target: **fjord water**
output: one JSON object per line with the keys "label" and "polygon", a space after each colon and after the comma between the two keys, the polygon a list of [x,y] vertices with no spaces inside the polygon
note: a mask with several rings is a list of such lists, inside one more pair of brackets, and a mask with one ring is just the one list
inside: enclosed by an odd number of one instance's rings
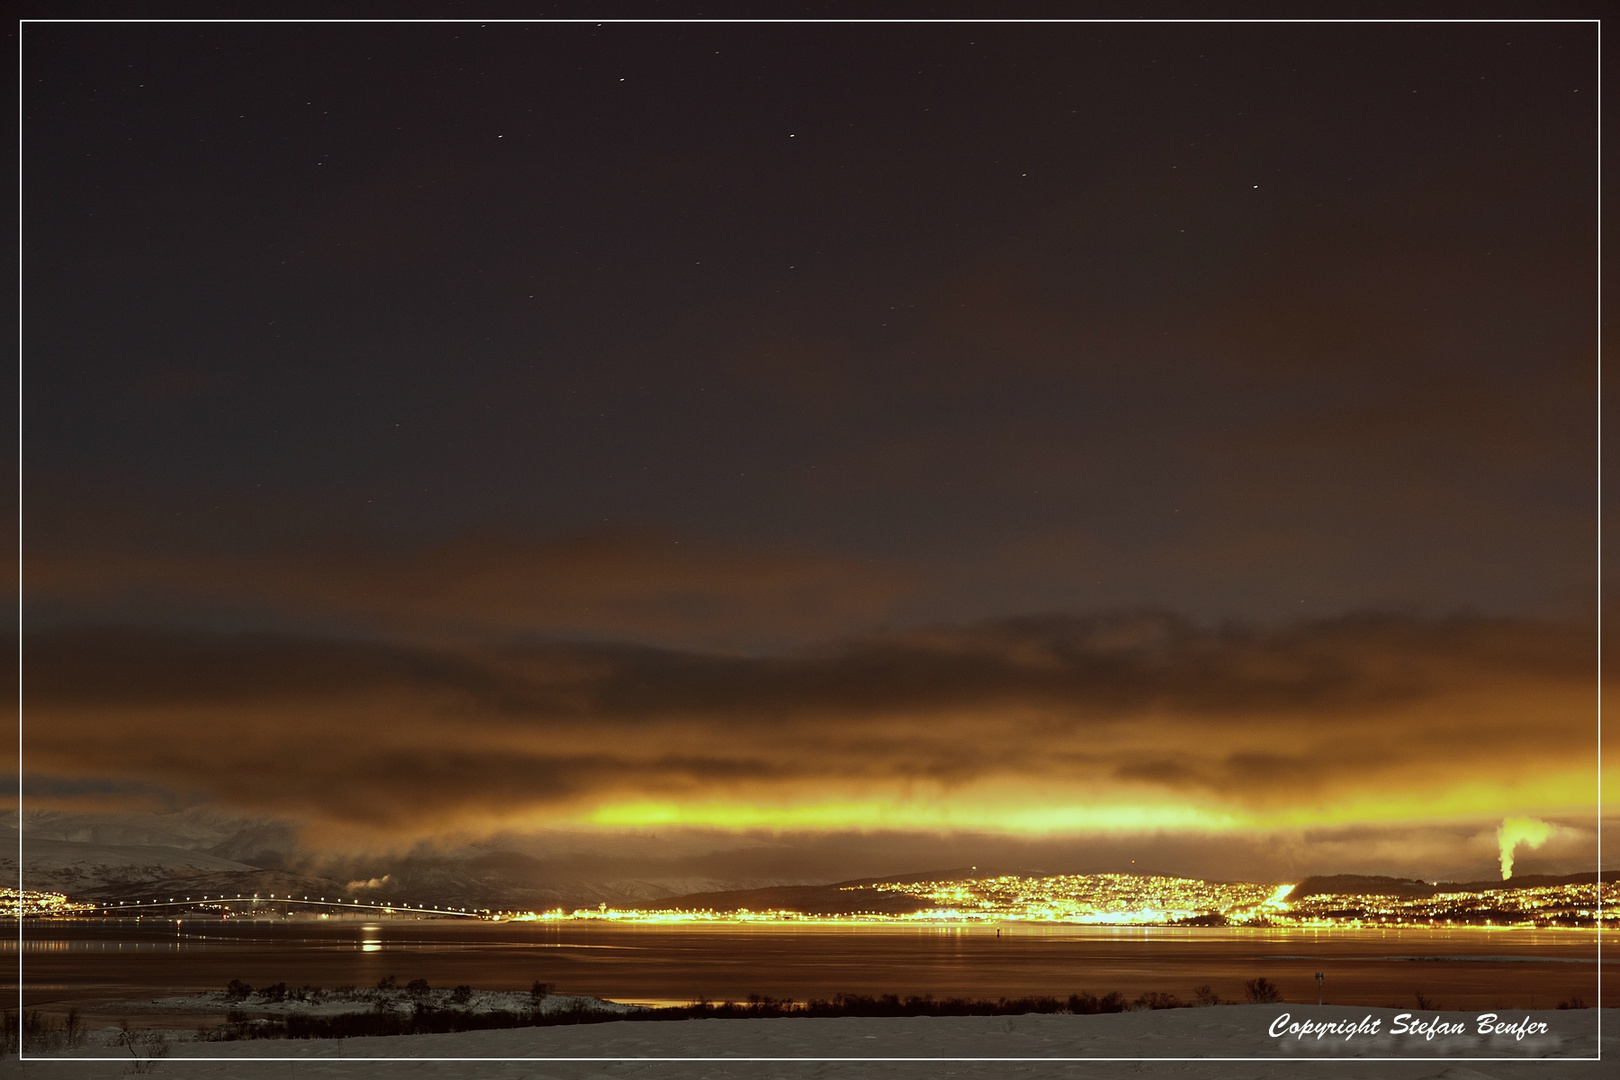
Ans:
{"label": "fjord water", "polygon": [[[1328,1003],[1412,1007],[1417,994],[1443,1008],[1548,1008],[1571,998],[1597,1001],[1597,939],[1594,931],[1467,928],[1303,931],[1270,929],[1077,927],[1016,924],[992,926],[629,925],[600,922],[496,923],[469,920],[261,921],[189,919],[29,921],[21,931],[24,1004],[50,1008],[222,989],[233,978],[255,985],[373,986],[384,977],[492,989],[527,989],[538,979],[558,991],[647,1003],[742,1000],[751,994],[800,999],[846,993],[986,997],[1119,992],[1130,999],[1152,990],[1191,999],[1194,987],[1208,983],[1223,1000],[1242,1000],[1244,980],[1263,976],[1280,987],[1285,1001],[1315,1002],[1321,970]],[[14,972],[19,940],[13,935],[0,962]]]}

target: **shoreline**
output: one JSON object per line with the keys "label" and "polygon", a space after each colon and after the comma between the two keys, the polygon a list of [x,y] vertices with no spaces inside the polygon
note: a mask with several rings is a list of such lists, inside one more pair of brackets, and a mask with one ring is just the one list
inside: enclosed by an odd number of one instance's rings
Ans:
{"label": "shoreline", "polygon": [[151,998],[110,998],[78,1004],[44,1003],[22,1010],[48,1026],[72,1016],[80,1026],[102,1019],[139,1027],[188,1027],[201,1033],[200,1023],[212,1025],[217,1042],[246,1038],[310,1038],[318,1035],[219,1035],[228,1027],[271,1024],[305,1030],[363,1018],[388,1017],[405,1024],[424,1017],[461,1025],[441,1030],[478,1030],[484,1027],[537,1027],[610,1021],[667,1022],[695,1019],[809,1019],[947,1017],[1027,1015],[1106,1015],[1250,1007],[1371,1012],[1381,1014],[1573,1013],[1589,1007],[1581,996],[1559,1002],[1553,1009],[1497,1003],[1476,1007],[1445,1007],[1419,996],[1416,1006],[1339,1002],[1314,1005],[1275,997],[1276,986],[1258,978],[1259,989],[1248,1000],[1222,999],[1203,985],[1192,1000],[1152,990],[1131,999],[1120,993],[983,997],[844,993],[809,999],[778,998],[751,993],[742,999],[634,1000],[557,992],[548,984],[537,983],[528,991],[459,987],[402,986],[393,980],[373,988],[274,985],[257,990],[233,981],[234,990],[168,994]]}
{"label": "shoreline", "polygon": [[[1170,1075],[1196,1080],[1232,1075],[1234,1058],[1278,1063],[1248,1067],[1251,1074],[1300,1075],[1289,1063],[1333,1058],[1335,1080],[1402,1080],[1441,1076],[1471,1080],[1524,1080],[1548,1075],[1545,1058],[1562,1059],[1556,1075],[1582,1080],[1598,1078],[1597,1043],[1597,1009],[1504,1013],[1498,1022],[1523,1024],[1519,1034],[1481,1035],[1476,1012],[1424,1013],[1416,1029],[1394,1035],[1396,1010],[1276,1004],[1082,1015],[1048,1014],[1006,1016],[798,1018],[602,1024],[332,1040],[276,1040],[224,1043],[172,1040],[165,1044],[158,1070],[250,1080],[297,1077],[465,1076],[455,1061],[480,1060],[480,1078],[629,1076],[667,1078],[759,1075],[758,1060],[774,1060],[771,1076],[937,1077],[942,1061],[960,1062],[949,1071],[958,1076],[1004,1076],[1015,1061],[1020,1076],[1072,1076],[1075,1061],[1096,1061],[1095,1075]],[[142,1054],[117,1043],[115,1031],[101,1031],[93,1044],[54,1057],[74,1059],[86,1080],[122,1075]],[[1267,1034],[1284,1012],[1295,1022],[1360,1024],[1361,1034],[1303,1038]],[[1619,1023],[1610,1023],[1601,1042],[1606,1055],[1620,1054]],[[8,1058],[0,1075],[17,1075],[22,1067]],[[386,1063],[412,1061],[405,1074]],[[1379,1020],[1379,1031],[1367,1032],[1368,1020]]]}

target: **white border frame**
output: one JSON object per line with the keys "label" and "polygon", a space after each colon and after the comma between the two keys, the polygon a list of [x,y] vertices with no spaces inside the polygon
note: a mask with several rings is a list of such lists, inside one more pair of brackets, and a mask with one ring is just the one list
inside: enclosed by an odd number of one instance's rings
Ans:
{"label": "white border frame", "polygon": [[[17,323],[18,327],[17,412],[17,525],[18,891],[23,887],[23,724],[23,120],[23,31],[31,24],[486,24],[703,25],[707,24],[934,25],[963,24],[1419,24],[1588,24],[1597,28],[1597,204],[1596,208],[1597,308],[1597,771],[1597,866],[1599,885],[1596,930],[1596,1057],[1537,1058],[1528,1056],[1312,1057],[790,1057],[409,1057],[246,1056],[163,1058],[165,1062],[333,1061],[372,1062],[428,1061],[437,1062],[843,1062],[1051,1062],[1058,1063],[1164,1061],[1199,1062],[1262,1062],[1318,1065],[1330,1062],[1425,1061],[1545,1062],[1551,1064],[1602,1060],[1602,826],[1603,822],[1602,663],[1602,342],[1603,320],[1602,259],[1602,18],[993,18],[744,18],[740,17],[542,18],[145,18],[111,17],[107,18],[18,18],[17,23]],[[123,1057],[29,1057],[24,1055],[20,1033],[23,1016],[23,917],[18,917],[18,1062],[130,1061]]]}

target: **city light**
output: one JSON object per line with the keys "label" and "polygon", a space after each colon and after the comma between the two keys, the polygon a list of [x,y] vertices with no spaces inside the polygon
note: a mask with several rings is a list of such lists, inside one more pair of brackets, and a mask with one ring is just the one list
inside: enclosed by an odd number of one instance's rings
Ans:
{"label": "city light", "polygon": [[82,915],[96,909],[99,905],[71,900],[64,894],[53,892],[0,888],[0,918]]}
{"label": "city light", "polygon": [[0,917],[176,916],[188,912],[209,912],[224,918],[329,918],[332,912],[413,918],[464,918],[520,922],[593,921],[636,924],[793,923],[824,924],[980,924],[1025,923],[1087,926],[1277,927],[1458,926],[1517,927],[1589,927],[1615,923],[1620,905],[1620,884],[1585,883],[1433,892],[1430,896],[1322,892],[1295,899],[1293,883],[1210,882],[1202,879],[1113,873],[1082,875],[1000,875],[966,879],[878,882],[840,887],[848,902],[818,913],[785,908],[597,907],[535,911],[439,906],[418,903],[221,895],[196,901],[141,899],[96,902],[70,899],[62,893],[0,889]]}

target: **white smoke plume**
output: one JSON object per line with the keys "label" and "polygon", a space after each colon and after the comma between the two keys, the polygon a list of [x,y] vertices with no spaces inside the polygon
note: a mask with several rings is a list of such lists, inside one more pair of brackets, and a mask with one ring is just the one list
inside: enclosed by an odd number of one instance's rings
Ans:
{"label": "white smoke plume", "polygon": [[1503,881],[1511,878],[1514,864],[1514,850],[1522,843],[1533,849],[1542,846],[1552,833],[1552,827],[1549,823],[1535,819],[1521,818],[1506,818],[1497,831],[1500,854],[1501,873]]}
{"label": "white smoke plume", "polygon": [[379,888],[391,882],[391,875],[386,874],[380,878],[374,877],[368,880],[358,880],[347,882],[346,887],[349,891],[372,890]]}

